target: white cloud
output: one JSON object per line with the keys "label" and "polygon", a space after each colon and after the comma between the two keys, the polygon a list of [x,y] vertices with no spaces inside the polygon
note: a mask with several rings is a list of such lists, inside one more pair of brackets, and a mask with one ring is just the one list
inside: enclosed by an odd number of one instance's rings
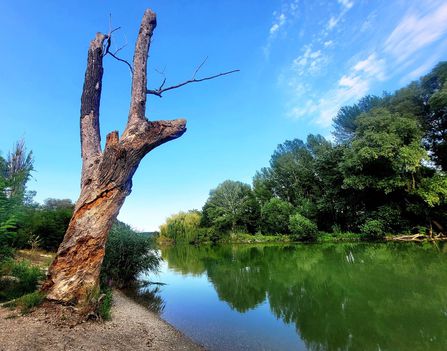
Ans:
{"label": "white cloud", "polygon": [[354,4],[354,1],[346,0],[338,0],[338,3],[341,4],[341,5],[349,10]]}
{"label": "white cloud", "polygon": [[393,55],[398,62],[402,62],[408,59],[416,52],[426,46],[431,44],[441,38],[447,31],[447,4],[445,1],[437,4],[437,6],[433,6],[424,13],[413,11],[408,12],[395,28],[386,41],[384,50]]}
{"label": "white cloud", "polygon": [[299,0],[292,0],[294,1],[287,2],[283,4],[280,11],[273,11],[273,22],[269,29],[269,34],[267,38],[267,41],[263,49],[265,57],[268,58],[270,54],[271,46],[274,41],[278,36],[281,32],[285,32],[284,28],[285,28],[287,24],[292,22],[298,15],[299,5]]}
{"label": "white cloud", "polygon": [[332,30],[337,24],[341,18],[341,16],[337,17],[332,16],[328,22],[327,27],[328,30]]}
{"label": "white cloud", "polygon": [[371,76],[372,76],[381,81],[385,80],[385,60],[378,58],[376,53],[373,53],[366,59],[358,62],[354,67],[354,71],[362,71],[366,73]]}
{"label": "white cloud", "polygon": [[310,45],[306,45],[305,48],[305,52],[301,55],[294,59],[292,65],[292,69],[300,76],[307,74],[313,74],[318,73],[327,61],[327,58],[322,54],[321,50],[313,51]]}
{"label": "white cloud", "polygon": [[[294,118],[301,118],[305,116],[315,116],[314,122],[324,127],[329,127],[338,111],[342,106],[354,103],[362,97],[366,95],[374,82],[385,78],[385,71],[386,67],[384,59],[378,59],[377,54],[372,52],[366,59],[358,61],[344,74],[340,78],[337,83],[318,100],[309,99],[302,104],[297,104],[289,111],[288,115]],[[299,65],[312,56],[318,58],[321,53],[318,51],[314,52],[308,47],[305,53],[297,63]],[[309,62],[305,62],[307,68]]]}
{"label": "white cloud", "polygon": [[326,41],[322,44],[326,47],[330,47],[335,43],[331,40],[328,40]]}
{"label": "white cloud", "polygon": [[283,13],[282,13],[277,17],[276,21],[271,27],[269,31],[270,33],[270,35],[274,35],[275,33],[279,31],[279,30],[286,22],[286,15]]}
{"label": "white cloud", "polygon": [[338,16],[336,16],[332,15],[329,20],[326,26],[326,31],[330,31],[335,28],[340,21],[341,21],[344,16],[354,4],[354,1],[350,0],[338,0],[338,3],[342,5],[342,9]]}
{"label": "white cloud", "polygon": [[339,5],[340,4],[347,9],[350,9],[354,4],[354,2],[349,0],[338,0]]}

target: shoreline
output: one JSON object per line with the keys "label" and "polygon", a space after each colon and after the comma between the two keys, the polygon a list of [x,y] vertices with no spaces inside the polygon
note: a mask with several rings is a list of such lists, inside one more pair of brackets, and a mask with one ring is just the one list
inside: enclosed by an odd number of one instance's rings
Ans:
{"label": "shoreline", "polygon": [[73,326],[63,322],[63,315],[59,320],[50,318],[50,314],[38,309],[25,316],[21,316],[6,308],[0,308],[0,351],[51,350],[114,350],[118,351],[133,350],[181,350],[204,351],[204,347],[196,343],[153,312],[145,308],[118,290],[113,290],[112,320],[101,322],[88,321]]}

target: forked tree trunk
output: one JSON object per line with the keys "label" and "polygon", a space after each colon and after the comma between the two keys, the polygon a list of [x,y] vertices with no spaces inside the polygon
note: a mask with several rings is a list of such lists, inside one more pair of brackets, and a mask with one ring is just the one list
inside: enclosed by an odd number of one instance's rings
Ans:
{"label": "forked tree trunk", "polygon": [[86,71],[81,102],[81,114],[80,118],[81,136],[82,164],[81,192],[68,228],[54,260],[49,269],[48,277],[42,288],[50,300],[88,306],[98,290],[100,269],[103,260],[108,233],[132,187],[132,178],[141,160],[149,151],[166,142],[180,137],[186,130],[186,121],[182,119],[167,121],[149,121],[145,118],[147,85],[147,60],[151,37],[156,24],[156,15],[150,10],[146,10],[142,20],[134,54],[131,103],[127,125],[121,139],[116,131],[107,134],[105,149],[101,151],[99,123],[99,114],[103,69],[104,43],[109,37],[99,32],[90,44]]}

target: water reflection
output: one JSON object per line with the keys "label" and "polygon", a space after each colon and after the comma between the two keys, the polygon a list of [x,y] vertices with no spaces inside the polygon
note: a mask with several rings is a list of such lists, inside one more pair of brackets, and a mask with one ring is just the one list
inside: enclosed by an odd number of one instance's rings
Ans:
{"label": "water reflection", "polygon": [[237,312],[244,313],[267,301],[272,314],[287,323],[292,323],[308,350],[447,350],[447,266],[445,247],[383,244],[328,244],[323,245],[275,246],[230,246],[210,247],[176,246],[163,249],[162,254],[170,269],[182,274],[201,275],[205,273],[222,301],[227,303]]}
{"label": "water reflection", "polygon": [[143,285],[138,286],[134,286],[124,289],[124,293],[140,304],[152,311],[158,314],[162,313],[165,307],[165,302],[160,293],[161,286],[148,283]]}

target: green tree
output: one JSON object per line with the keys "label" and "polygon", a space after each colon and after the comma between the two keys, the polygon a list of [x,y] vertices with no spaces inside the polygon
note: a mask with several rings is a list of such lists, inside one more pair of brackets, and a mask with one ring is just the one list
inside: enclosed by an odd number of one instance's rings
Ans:
{"label": "green tree", "polygon": [[288,224],[289,218],[292,214],[294,210],[293,206],[289,203],[283,200],[276,198],[272,198],[266,203],[262,206],[261,211],[261,229],[264,234],[286,234],[290,233]]}
{"label": "green tree", "polygon": [[247,230],[254,233],[259,216],[259,206],[256,200],[253,192],[250,186],[241,182],[236,181],[226,180],[211,191],[208,199],[203,208],[204,215],[211,224],[220,231],[230,231],[234,232],[238,229]]}
{"label": "green tree", "polygon": [[7,160],[0,156],[0,241],[5,239],[9,242],[13,235],[16,227],[18,217],[29,197],[26,192],[26,184],[31,176],[33,168],[33,163],[32,152],[27,152],[23,139],[15,144],[14,148],[8,155]]}
{"label": "green tree", "polygon": [[426,112],[423,119],[425,130],[425,141],[428,148],[431,152],[433,161],[445,171],[447,170],[447,83],[447,62],[441,62],[427,75],[421,79],[422,95],[424,99],[424,107],[426,107]]}
{"label": "green tree", "polygon": [[199,211],[194,210],[187,212],[180,212],[171,216],[167,218],[166,222],[160,226],[160,236],[174,240],[176,242],[191,242],[195,241],[198,237],[199,227],[201,220],[201,215]]}
{"label": "green tree", "polygon": [[413,190],[416,186],[416,174],[422,166],[422,161],[427,158],[427,154],[422,145],[422,131],[415,117],[411,115],[403,115],[392,113],[385,109],[381,108],[372,111],[359,117],[357,121],[358,127],[350,148],[346,149],[342,167],[345,175],[344,185],[349,188],[361,190],[366,189],[372,189],[384,192],[386,194],[402,189]]}
{"label": "green tree", "polygon": [[290,215],[289,224],[290,231],[295,238],[302,241],[312,241],[316,239],[318,234],[318,229],[315,223],[314,223],[309,219],[305,217],[298,213],[291,216]]}
{"label": "green tree", "polygon": [[349,106],[345,106],[340,109],[335,117],[333,121],[334,131],[334,135],[336,139],[339,143],[343,143],[348,142],[352,139],[357,128],[357,119],[362,113],[366,113],[382,105],[384,99],[376,96],[368,95],[359,100],[359,102],[353,105]]}

